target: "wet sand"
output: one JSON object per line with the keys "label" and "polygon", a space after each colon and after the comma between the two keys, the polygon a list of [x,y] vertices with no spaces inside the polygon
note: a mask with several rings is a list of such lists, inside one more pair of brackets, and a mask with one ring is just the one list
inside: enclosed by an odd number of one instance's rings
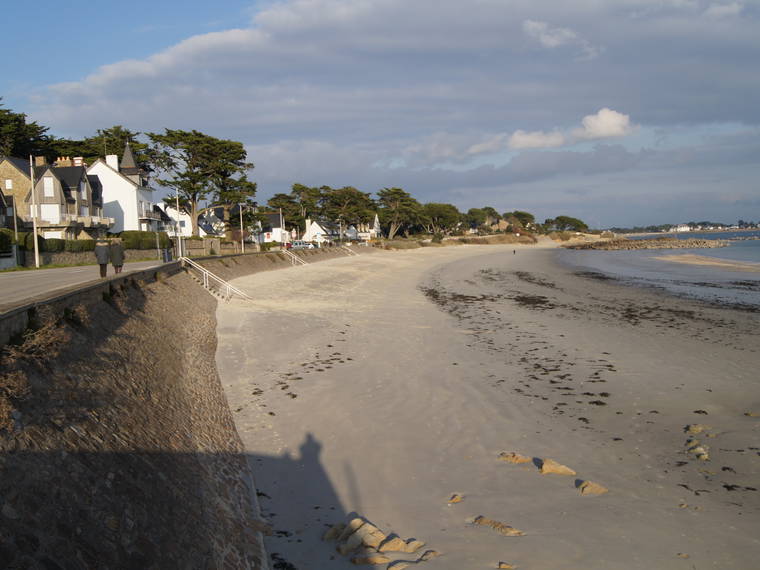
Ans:
{"label": "wet sand", "polygon": [[663,261],[667,261],[692,265],[712,266],[731,271],[760,272],[760,264],[756,263],[735,261],[718,259],[706,256],[702,256],[694,254],[685,254],[681,255],[671,255],[659,256],[655,258]]}
{"label": "wet sand", "polygon": [[[760,362],[757,315],[625,287],[593,275],[578,276],[552,263],[552,250],[526,246],[467,246],[394,252],[339,259],[240,278],[233,282],[258,300],[250,304],[236,301],[219,306],[217,366],[255,477],[263,513],[274,529],[266,544],[278,568],[318,569],[355,567],[321,536],[331,526],[358,514],[388,533],[427,542],[416,554],[392,554],[390,560],[413,560],[429,548],[441,554],[420,567],[450,569],[496,568],[501,560],[521,568],[751,568],[758,557],[760,446],[760,395],[756,378]],[[524,536],[506,536],[489,527],[470,523],[478,515],[518,528]],[[548,458],[572,468],[577,475],[540,474],[539,466]],[[578,487],[587,479],[610,489],[604,495],[582,495]],[[530,462],[515,465],[498,459],[501,452],[523,453]],[[699,434],[684,433],[684,427],[701,424]],[[463,500],[448,504],[455,493]]]}

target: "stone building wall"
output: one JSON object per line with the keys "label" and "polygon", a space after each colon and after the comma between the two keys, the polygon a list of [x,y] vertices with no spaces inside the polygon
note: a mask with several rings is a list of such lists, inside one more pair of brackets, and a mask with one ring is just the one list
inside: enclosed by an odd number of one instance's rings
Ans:
{"label": "stone building wall", "polygon": [[[96,264],[95,256],[93,251],[85,252],[40,252],[40,265],[69,265]],[[125,261],[132,261],[158,259],[158,255],[155,249],[149,250],[125,250]],[[24,251],[24,267],[35,267],[35,262],[34,251]]]}
{"label": "stone building wall", "polygon": [[[25,176],[17,169],[6,161],[0,163],[0,187],[6,198],[11,195],[14,196],[18,211],[17,215],[22,217],[30,215],[29,205],[24,200],[26,195],[29,191],[31,186],[28,171]],[[5,180],[11,179],[13,187],[12,190],[5,190]],[[9,207],[11,200],[7,199]],[[12,220],[9,226],[12,227]]]}

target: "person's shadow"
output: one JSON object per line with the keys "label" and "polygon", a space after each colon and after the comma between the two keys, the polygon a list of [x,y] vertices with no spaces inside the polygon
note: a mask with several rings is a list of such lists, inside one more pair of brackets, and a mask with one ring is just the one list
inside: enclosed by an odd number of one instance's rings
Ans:
{"label": "person's shadow", "polygon": [[255,482],[262,514],[272,527],[272,534],[264,539],[273,568],[288,570],[295,568],[301,570],[321,568],[352,568],[349,558],[340,556],[335,550],[335,544],[321,540],[324,534],[333,524],[346,522],[348,515],[320,459],[323,445],[309,431],[299,446],[297,457],[288,452],[278,456],[248,455]]}

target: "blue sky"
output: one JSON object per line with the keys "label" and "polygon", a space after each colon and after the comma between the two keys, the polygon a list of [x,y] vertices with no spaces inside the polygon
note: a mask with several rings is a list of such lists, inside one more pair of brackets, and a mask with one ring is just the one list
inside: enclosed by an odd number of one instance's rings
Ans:
{"label": "blue sky", "polygon": [[256,167],[250,177],[259,183],[261,201],[297,182],[312,185],[352,185],[368,192],[399,185],[423,201],[452,202],[462,209],[490,205],[501,211],[527,209],[541,219],[562,214],[576,216],[600,227],[710,219],[727,222],[760,218],[760,8],[757,0],[326,0],[148,2],[139,0],[102,7],[83,2],[37,2],[31,10],[5,6],[5,27],[0,47],[14,56],[4,61],[0,89],[6,107],[26,113],[59,136],[81,137],[117,123],[142,132],[167,128],[194,129],[244,142]]}

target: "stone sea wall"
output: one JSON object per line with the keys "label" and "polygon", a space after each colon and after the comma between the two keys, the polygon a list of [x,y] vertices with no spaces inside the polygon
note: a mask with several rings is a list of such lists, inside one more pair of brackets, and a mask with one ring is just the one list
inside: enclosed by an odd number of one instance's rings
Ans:
{"label": "stone sea wall", "polygon": [[602,240],[594,242],[568,245],[562,246],[568,249],[590,250],[638,250],[661,249],[683,249],[714,248],[727,246],[729,242],[722,240],[696,239],[657,238],[655,239],[638,239],[634,240],[626,239],[622,239]]}
{"label": "stone sea wall", "polygon": [[[173,263],[165,272],[155,270],[113,278],[43,302],[36,302],[1,317],[26,323],[26,330],[0,349],[0,568],[209,568],[269,568],[260,533],[267,527],[259,518],[252,477],[216,371],[216,300]],[[282,253],[210,259],[203,264],[226,278],[290,265]],[[312,262],[346,253],[335,250],[300,252]]]}

